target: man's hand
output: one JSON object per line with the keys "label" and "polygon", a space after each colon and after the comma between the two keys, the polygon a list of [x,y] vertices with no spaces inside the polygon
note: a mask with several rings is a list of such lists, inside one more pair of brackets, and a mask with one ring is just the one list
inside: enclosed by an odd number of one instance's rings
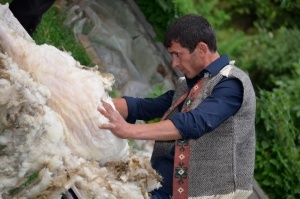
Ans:
{"label": "man's hand", "polygon": [[101,100],[101,101],[103,105],[104,109],[100,107],[97,107],[97,110],[104,116],[109,119],[109,123],[105,124],[102,124],[102,125],[98,127],[102,129],[107,129],[109,130],[115,135],[120,138],[126,139],[127,137],[128,139],[128,132],[130,132],[130,128],[131,124],[127,123],[118,111],[113,109],[113,107],[108,103]]}
{"label": "man's hand", "polygon": [[126,122],[122,115],[109,104],[101,100],[102,104],[103,104],[103,108],[99,107],[97,109],[102,115],[109,119],[109,123],[103,124],[98,127],[102,129],[107,129],[111,131],[115,135],[120,138],[126,139],[131,138],[131,139],[154,140],[172,140],[181,139],[181,135],[174,125],[170,120],[165,120],[157,123],[147,124],[131,124]]}

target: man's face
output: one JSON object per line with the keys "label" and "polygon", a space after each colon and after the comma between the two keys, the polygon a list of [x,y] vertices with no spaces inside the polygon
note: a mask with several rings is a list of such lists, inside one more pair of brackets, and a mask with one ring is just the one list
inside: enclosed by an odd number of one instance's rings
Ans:
{"label": "man's face", "polygon": [[199,74],[203,68],[201,61],[202,60],[197,48],[191,53],[190,54],[189,49],[183,47],[178,43],[173,41],[171,45],[172,46],[167,49],[172,56],[172,65],[174,68],[178,68],[187,78],[192,78]]}

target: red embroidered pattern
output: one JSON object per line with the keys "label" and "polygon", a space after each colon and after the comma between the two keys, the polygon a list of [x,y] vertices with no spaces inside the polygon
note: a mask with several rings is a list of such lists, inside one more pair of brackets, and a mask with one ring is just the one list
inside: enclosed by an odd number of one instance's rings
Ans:
{"label": "red embroidered pattern", "polygon": [[[188,182],[189,170],[190,148],[190,141],[188,140],[176,140],[175,143],[175,153],[174,162],[173,185],[173,199],[187,199],[188,197]],[[187,92],[174,103],[171,107],[164,115],[162,119],[163,120],[184,100],[185,100],[184,104],[182,108],[181,112],[186,112],[190,110],[196,97],[197,97],[201,89],[204,79],[200,79],[194,86],[190,91],[189,93]]]}

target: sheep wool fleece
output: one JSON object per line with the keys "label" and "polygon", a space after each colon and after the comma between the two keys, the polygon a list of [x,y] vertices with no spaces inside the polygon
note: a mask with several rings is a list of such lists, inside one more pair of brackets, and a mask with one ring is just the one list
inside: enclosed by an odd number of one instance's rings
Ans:
{"label": "sheep wool fleece", "polygon": [[[242,83],[244,89],[243,94],[243,101],[241,106],[237,113],[229,118],[218,127],[211,132],[205,134],[197,140],[190,140],[190,147],[189,188],[189,199],[227,199],[231,198],[238,199],[248,198],[252,192],[255,155],[255,122],[256,100],[255,93],[250,79],[248,75],[234,65],[234,62],[230,62],[230,64],[226,66],[214,77],[206,76],[201,90],[197,97],[192,109],[202,102],[206,97],[210,95],[215,85],[225,76],[229,78],[238,78]],[[163,155],[169,152],[174,144],[174,141],[156,141],[153,152],[152,158]],[[188,90],[186,83],[185,78],[180,78],[177,85],[174,96],[173,103]],[[176,108],[168,117],[170,117],[178,112]]]}

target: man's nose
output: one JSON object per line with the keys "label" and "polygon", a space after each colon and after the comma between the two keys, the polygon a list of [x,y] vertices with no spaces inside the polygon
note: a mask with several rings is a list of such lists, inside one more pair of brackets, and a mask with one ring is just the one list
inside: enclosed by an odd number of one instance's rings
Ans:
{"label": "man's nose", "polygon": [[179,64],[179,60],[176,58],[172,58],[172,67],[177,68]]}

